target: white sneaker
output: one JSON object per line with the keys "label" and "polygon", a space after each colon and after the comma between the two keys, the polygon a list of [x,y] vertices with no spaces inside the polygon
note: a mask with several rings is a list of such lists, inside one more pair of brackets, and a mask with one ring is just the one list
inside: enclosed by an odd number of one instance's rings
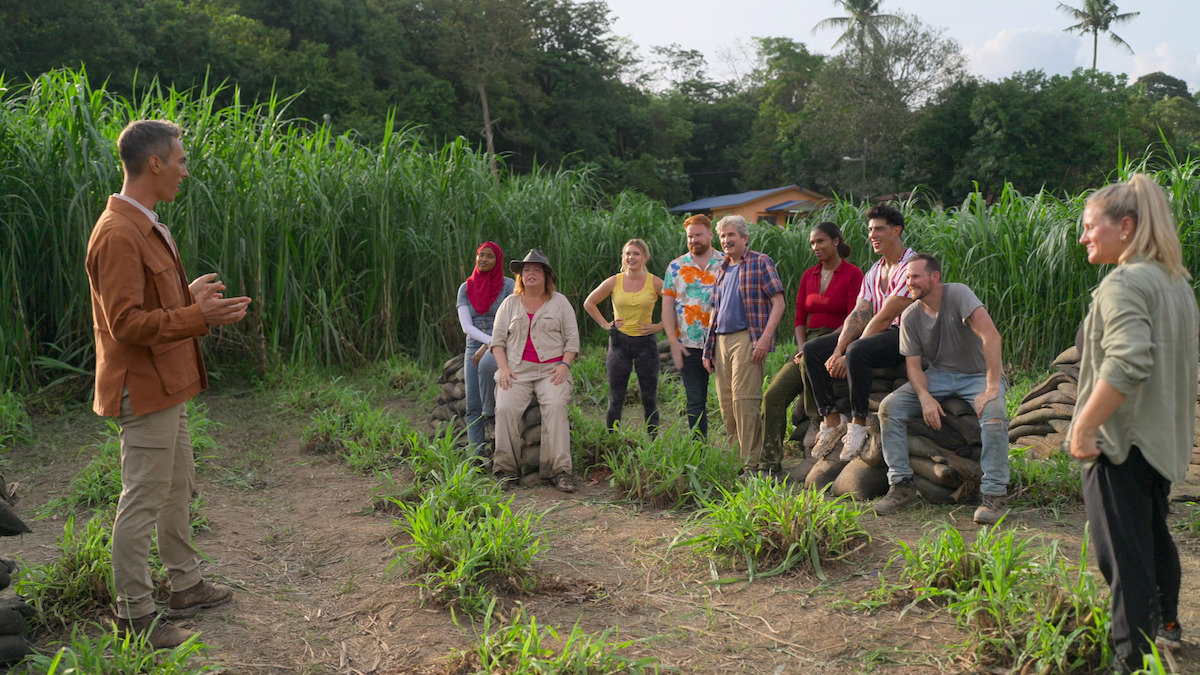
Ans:
{"label": "white sneaker", "polygon": [[816,442],[813,447],[813,457],[820,460],[831,452],[846,433],[848,420],[842,415],[839,425],[832,427],[823,421],[820,424],[820,429],[817,435]]}
{"label": "white sneaker", "polygon": [[848,462],[859,456],[866,447],[868,436],[868,431],[866,425],[853,424],[849,424],[843,443],[843,447],[839,457],[839,461]]}

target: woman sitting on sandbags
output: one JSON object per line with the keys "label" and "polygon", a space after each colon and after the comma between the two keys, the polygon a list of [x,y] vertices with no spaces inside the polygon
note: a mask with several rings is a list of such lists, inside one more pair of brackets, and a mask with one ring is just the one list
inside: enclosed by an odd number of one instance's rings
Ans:
{"label": "woman sitting on sandbags", "polygon": [[494,425],[494,389],[497,366],[495,358],[488,349],[496,313],[502,301],[513,292],[515,281],[503,275],[501,247],[488,240],[479,246],[476,253],[474,273],[458,288],[457,311],[461,327],[466,337],[466,347],[463,365],[466,405],[465,417],[468,440],[476,457],[486,453],[486,428]]}
{"label": "woman sitting on sandbags", "polygon": [[801,275],[796,298],[794,330],[798,350],[773,377],[763,397],[764,437],[763,464],[776,467],[782,459],[782,444],[786,427],[787,411],[793,400],[803,394],[803,405],[809,422],[809,436],[814,439],[819,425],[819,417],[803,365],[803,347],[806,340],[830,333],[839,328],[855,305],[864,274],[861,269],[848,261],[851,251],[837,225],[827,220],[816,225],[810,232],[810,247],[818,262]]}
{"label": "woman sitting on sandbags", "polygon": [[520,461],[516,454],[522,446],[519,426],[521,418],[535,395],[541,411],[540,476],[565,493],[574,491],[567,410],[572,391],[571,364],[580,350],[579,336],[573,307],[564,295],[555,291],[557,277],[546,256],[540,249],[531,249],[524,259],[510,261],[510,270],[517,276],[514,291],[498,308],[490,346],[497,362],[496,383],[496,449],[493,460],[494,474],[505,483],[519,480]]}

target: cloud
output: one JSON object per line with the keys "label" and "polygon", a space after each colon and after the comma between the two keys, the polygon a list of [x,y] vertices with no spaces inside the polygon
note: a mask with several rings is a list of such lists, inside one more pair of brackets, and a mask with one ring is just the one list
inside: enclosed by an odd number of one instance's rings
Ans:
{"label": "cloud", "polygon": [[1069,73],[1075,67],[1079,48],[1078,38],[1060,30],[1033,28],[1002,29],[981,47],[966,45],[963,50],[969,59],[973,72],[989,79],[1000,79],[1010,76],[1015,72],[1040,69],[1049,74]]}
{"label": "cloud", "polygon": [[1186,81],[1190,89],[1195,90],[1200,87],[1200,53],[1193,51],[1178,50],[1171,47],[1170,43],[1162,42],[1150,53],[1135,54],[1133,58],[1134,68],[1130,75],[1131,81],[1143,75],[1153,72],[1160,71]]}

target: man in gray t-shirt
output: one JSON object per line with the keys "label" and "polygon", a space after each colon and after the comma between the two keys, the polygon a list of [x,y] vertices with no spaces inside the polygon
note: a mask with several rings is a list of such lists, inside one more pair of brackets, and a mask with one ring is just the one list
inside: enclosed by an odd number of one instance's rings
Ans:
{"label": "man in gray t-shirt", "polygon": [[980,422],[982,447],[981,462],[983,504],[973,513],[976,524],[994,524],[1007,512],[1008,456],[1009,450],[1000,336],[986,309],[968,286],[956,283],[942,284],[940,260],[929,254],[916,254],[908,265],[907,282],[914,301],[901,315],[900,353],[905,357],[909,382],[888,395],[880,404],[879,414],[884,458],[888,467],[889,493],[874,504],[875,513],[887,515],[913,502],[918,497],[913,484],[907,444],[907,419],[919,416],[933,429],[940,429],[945,412],[937,400],[956,396],[972,402]]}

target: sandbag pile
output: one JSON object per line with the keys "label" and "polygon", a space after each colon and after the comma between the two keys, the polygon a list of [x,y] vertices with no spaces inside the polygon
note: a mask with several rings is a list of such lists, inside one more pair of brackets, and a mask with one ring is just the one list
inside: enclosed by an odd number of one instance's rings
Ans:
{"label": "sandbag pile", "polygon": [[[979,462],[981,449],[979,420],[971,403],[953,397],[939,401],[947,414],[939,430],[930,429],[921,418],[910,419],[907,424],[909,453],[915,487],[925,500],[934,503],[961,503],[974,500],[983,474]],[[860,501],[883,496],[888,489],[886,464],[883,457],[878,414],[879,403],[892,391],[907,382],[904,365],[889,369],[875,369],[867,423],[868,443],[861,456],[844,463],[838,457],[840,447],[815,463],[805,478],[806,487],[829,487],[834,495],[848,495]],[[849,416],[848,390],[845,381],[835,381],[834,386],[838,410]]]}
{"label": "sandbag pile", "polygon": [[674,362],[671,355],[669,342],[665,339],[658,342],[658,346],[660,366],[660,373],[673,374],[677,374],[679,371],[675,366]]}
{"label": "sandbag pile", "polygon": [[1058,355],[1051,364],[1056,371],[1050,377],[1029,391],[1022,401],[1015,416],[1010,420],[1009,439],[1011,444],[1018,447],[1028,447],[1033,456],[1043,459],[1062,449],[1076,402],[1080,355],[1078,349],[1071,347]]}
{"label": "sandbag pile", "polygon": [[[18,662],[33,651],[23,636],[27,628],[27,621],[34,616],[34,609],[8,588],[14,579],[18,568],[15,562],[8,559],[0,558],[0,600],[0,664],[6,665]],[[15,501],[15,483],[8,485],[0,475],[0,536],[15,536],[32,531],[13,510],[12,505]]]}
{"label": "sandbag pile", "polygon": [[[464,366],[465,354],[459,354],[445,363],[438,381],[442,390],[436,398],[432,418],[439,430],[444,430],[446,424],[453,424],[456,433],[463,432],[458,437],[458,444],[464,448],[467,444],[465,415],[466,410]],[[519,459],[523,466],[538,468],[541,436],[541,418],[539,405],[534,400],[526,410],[522,417],[519,427],[523,442]],[[494,426],[486,426],[485,440],[494,448]]]}

